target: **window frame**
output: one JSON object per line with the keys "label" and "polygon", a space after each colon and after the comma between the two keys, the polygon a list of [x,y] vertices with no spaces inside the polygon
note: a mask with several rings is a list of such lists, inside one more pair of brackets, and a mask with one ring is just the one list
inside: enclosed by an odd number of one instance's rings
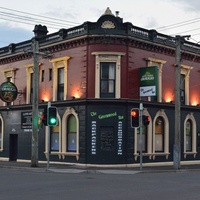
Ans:
{"label": "window frame", "polygon": [[[67,137],[66,146],[67,147],[66,152],[76,152],[77,146],[76,148],[77,142],[75,142],[75,149],[71,149],[70,146],[71,143],[69,137],[70,139],[70,135],[75,135],[75,141],[78,141],[76,140],[77,134],[77,129],[76,131],[77,127],[76,124],[77,122],[75,116],[73,114],[69,114],[66,120],[67,126],[66,135],[67,133],[66,139]],[[70,118],[72,118],[73,116],[75,120],[75,124],[76,128],[75,126],[75,131],[72,132],[70,129],[70,123],[73,123],[71,122],[70,122]]]}
{"label": "window frame", "polygon": [[[49,146],[50,146],[50,154],[53,155],[58,155],[60,159],[61,157],[60,153],[61,151],[62,145],[61,140],[62,142],[61,124],[60,126],[61,122],[61,119],[58,113],[57,112],[58,125],[57,125],[59,132],[59,148],[58,152],[57,150],[52,150],[51,145],[52,140],[51,142],[51,140],[52,128],[54,128],[54,127],[50,127],[50,137],[49,134],[49,127],[47,126],[45,126],[45,152],[44,152],[47,157],[47,154]],[[49,142],[49,136],[50,138],[50,145]]]}
{"label": "window frame", "polygon": [[[116,74],[116,63],[114,62],[100,62],[100,98],[115,98],[115,94],[116,88],[115,90]],[[107,64],[108,66],[108,73],[108,77],[103,77],[103,70],[105,73],[105,69],[107,66],[104,66]],[[105,82],[107,83],[106,92],[103,93],[102,90],[102,83]],[[113,77],[114,78],[109,77],[110,75],[110,68],[112,65],[114,70]],[[113,92],[110,92],[109,90],[110,82],[111,80],[113,84],[112,87]]]}
{"label": "window frame", "polygon": [[194,68],[186,65],[181,65],[181,68],[180,73],[185,76],[185,78],[184,83],[185,81],[184,88],[184,100],[185,104],[184,102],[185,105],[189,105],[189,87],[190,71]]}
{"label": "window frame", "polygon": [[[158,111],[155,116],[153,122],[153,150],[154,160],[156,156],[166,156],[166,159],[168,159],[169,153],[170,155],[169,148],[169,121],[166,114],[164,113],[166,112],[162,109]],[[164,138],[163,145],[164,145],[163,147],[163,151],[161,152],[156,151],[155,148],[155,127],[156,121],[158,117],[162,117],[163,118],[164,128],[164,133],[163,140]]]}
{"label": "window frame", "polygon": [[[79,154],[80,156],[79,149],[79,121],[77,112],[75,111],[76,110],[70,107],[67,107],[67,108],[63,116],[62,121],[62,142],[61,140],[62,144],[61,153],[63,160],[65,157],[66,156],[75,156],[78,161],[79,157]],[[67,120],[70,115],[74,115],[74,116],[76,120],[76,151],[67,151],[68,147],[67,149]]]}
{"label": "window frame", "polygon": [[0,144],[1,142],[0,148],[0,152],[3,152],[4,148],[4,121],[2,116],[0,112],[0,118],[1,124],[0,129],[1,139]]}
{"label": "window frame", "polygon": [[[183,148],[184,154],[184,158],[185,158],[189,155],[193,155],[195,159],[197,152],[197,142],[196,127],[196,121],[194,117],[193,113],[189,113],[186,117],[184,123],[184,150]],[[188,120],[192,121],[191,122],[192,128],[192,133],[191,131],[192,137],[191,135],[192,139],[192,149],[191,151],[187,151],[186,146],[186,141],[187,143],[186,136],[186,125]]]}
{"label": "window frame", "polygon": [[[157,66],[158,68],[158,90],[157,88],[158,93],[157,98],[157,102],[162,102],[162,70],[163,66],[167,61],[159,59],[153,58],[149,58],[151,57],[147,58],[147,66],[149,67],[153,66]],[[148,101],[151,101],[152,98],[156,98],[154,97],[148,97]]]}
{"label": "window frame", "polygon": [[[146,126],[146,140],[148,141],[145,141],[146,145],[146,152],[142,152],[142,155],[145,156],[149,156],[149,158],[150,160],[153,155],[152,150],[152,118],[150,118],[150,121],[149,125]],[[139,135],[138,132],[139,128],[134,128],[134,157],[136,161],[139,155],[138,148],[141,148],[137,145],[139,145],[138,141],[141,139],[137,137],[140,137],[140,133]],[[149,112],[148,112],[147,108],[143,108],[143,115],[150,116]],[[145,142],[143,141],[142,141],[143,143]]]}
{"label": "window frame", "polygon": [[43,68],[40,72],[40,82],[44,82],[45,76],[45,70]]}
{"label": "window frame", "polygon": [[116,63],[116,67],[115,82],[115,97],[113,98],[121,98],[121,57],[125,55],[125,53],[119,52],[92,52],[92,55],[96,56],[95,57],[95,98],[100,98],[100,63],[107,62],[111,62]]}
{"label": "window frame", "polygon": [[57,101],[58,99],[58,95],[57,97],[58,91],[58,69],[60,68],[64,68],[64,93],[63,100],[66,100],[67,98],[67,81],[68,83],[67,77],[68,61],[71,58],[68,56],[64,56],[66,57],[62,57],[50,60],[51,64],[52,62],[53,68],[53,101]]}
{"label": "window frame", "polygon": [[[156,153],[161,152],[165,151],[164,150],[164,139],[165,141],[164,134],[164,126],[165,126],[163,117],[159,116],[158,116],[156,120],[155,127],[155,151]],[[158,137],[162,139],[158,139],[161,143],[160,145],[161,149],[157,150],[159,149],[156,149],[156,145],[158,135],[159,136],[161,137]],[[158,129],[161,129],[161,132],[157,132]]]}
{"label": "window frame", "polygon": [[[26,104],[30,104],[32,103],[31,98],[31,85],[33,80],[31,80],[31,76],[33,79],[34,68],[34,64],[30,64],[25,66],[26,70],[27,83],[26,86],[27,84],[26,93]],[[39,67],[40,77],[41,79],[41,72],[40,67],[42,64],[43,63],[39,63]]]}

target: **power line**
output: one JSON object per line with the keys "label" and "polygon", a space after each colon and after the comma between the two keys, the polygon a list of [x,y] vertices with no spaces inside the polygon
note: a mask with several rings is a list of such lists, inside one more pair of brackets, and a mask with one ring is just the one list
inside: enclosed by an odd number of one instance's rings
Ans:
{"label": "power line", "polygon": [[[36,23],[43,23],[46,25],[51,25],[47,27],[55,29],[57,28],[68,26],[68,27],[70,26],[71,27],[72,25],[61,23],[57,22],[57,23],[47,20],[39,19],[23,16],[17,15],[10,13],[5,13],[0,11],[0,16],[4,16],[0,19],[8,21],[15,21],[15,22],[27,24],[32,25]],[[33,23],[34,21],[35,23]]]}
{"label": "power line", "polygon": [[[74,26],[81,25],[78,23],[69,21],[57,18],[46,16],[41,15],[33,14],[26,12],[16,10],[2,7],[0,7],[0,20],[3,20],[9,22],[19,23],[21,24],[34,26],[36,24],[41,24],[41,23],[45,25],[50,29],[59,30],[57,29],[64,28],[70,28]],[[8,43],[10,42],[1,41],[1,43]]]}
{"label": "power line", "polygon": [[[183,31],[173,34],[174,35],[179,35],[185,33],[183,34],[187,33],[191,33],[193,31],[199,30],[199,28],[194,29],[185,31]],[[195,34],[195,35],[199,35],[197,34]],[[193,35],[194,37],[194,33]]]}
{"label": "power line", "polygon": [[159,31],[166,30],[176,28],[180,28],[178,27],[189,25],[195,23],[200,22],[200,18],[194,18],[196,19],[192,19],[190,20],[184,21],[177,23],[161,27],[157,28],[155,29],[157,30],[161,30]]}
{"label": "power line", "polygon": [[30,13],[16,10],[3,7],[0,7],[0,9],[4,10],[8,10],[9,11],[18,13],[23,14],[24,14],[37,17],[41,18],[45,18],[49,20],[55,21],[56,23],[61,22],[62,22],[73,25],[80,25],[80,23],[69,21],[58,18],[49,17],[48,15],[48,17],[46,16],[35,14]]}

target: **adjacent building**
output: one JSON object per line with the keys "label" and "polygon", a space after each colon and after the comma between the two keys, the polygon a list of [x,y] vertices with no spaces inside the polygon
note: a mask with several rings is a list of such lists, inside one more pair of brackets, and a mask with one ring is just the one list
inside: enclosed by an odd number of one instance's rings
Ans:
{"label": "adjacent building", "polygon": [[[140,143],[139,128],[131,128],[130,112],[132,108],[138,108],[142,102],[143,108],[143,115],[150,115],[150,123],[142,128],[142,148],[143,162],[147,163],[160,162],[173,162],[173,149],[175,137],[175,107],[176,59],[176,38],[159,33],[155,30],[148,30],[123,21],[118,12],[114,15],[108,7],[104,14],[95,22],[85,22],[81,25],[68,29],[62,29],[49,35],[46,26],[36,25],[34,30],[35,38],[39,44],[39,111],[43,112],[48,101],[58,108],[58,126],[52,127],[50,133],[51,160],[57,162],[93,164],[130,164],[139,163]],[[11,82],[18,88],[18,96],[12,103],[0,101],[0,160],[18,160],[31,161],[33,88],[34,61],[33,56],[33,39],[0,48],[0,83]],[[200,97],[199,68],[200,58],[199,54],[200,46],[183,38],[181,45],[181,82],[180,86],[181,102],[181,161],[198,161],[200,157],[200,115],[199,111]],[[39,161],[46,161],[48,140],[48,131],[47,127],[40,125],[38,134],[39,148]]]}

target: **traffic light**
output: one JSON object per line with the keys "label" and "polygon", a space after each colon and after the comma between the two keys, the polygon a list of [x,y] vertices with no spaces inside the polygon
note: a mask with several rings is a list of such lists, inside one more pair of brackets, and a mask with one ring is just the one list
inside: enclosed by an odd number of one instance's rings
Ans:
{"label": "traffic light", "polygon": [[140,126],[140,121],[139,117],[140,119],[139,114],[139,109],[138,108],[135,108],[131,109],[131,126],[132,128],[136,128]]}
{"label": "traffic light", "polygon": [[149,125],[150,121],[150,116],[148,115],[149,116],[143,115],[143,125],[146,125],[144,126]]}
{"label": "traffic light", "polygon": [[43,112],[38,112],[38,127],[41,128],[43,124]]}
{"label": "traffic light", "polygon": [[47,106],[45,106],[44,111],[44,113],[43,111],[41,115],[42,121],[42,122],[46,127],[47,125]]}
{"label": "traffic light", "polygon": [[57,124],[57,108],[52,106],[50,107],[48,107],[47,116],[47,122],[48,126],[56,126]]}

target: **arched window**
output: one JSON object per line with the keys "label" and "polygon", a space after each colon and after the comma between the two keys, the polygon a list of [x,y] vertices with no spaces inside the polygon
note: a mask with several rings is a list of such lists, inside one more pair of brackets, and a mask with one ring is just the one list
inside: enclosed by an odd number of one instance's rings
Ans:
{"label": "arched window", "polygon": [[168,159],[169,153],[169,121],[166,115],[164,110],[162,109],[158,111],[154,119],[153,124],[153,149],[154,159],[155,157],[156,156],[166,156],[166,159]]}
{"label": "arched window", "polygon": [[59,141],[59,126],[53,126],[55,127],[51,127],[51,133],[50,131],[51,134],[51,138],[50,136],[51,142],[51,151],[59,151],[59,144],[60,146]]}
{"label": "arched window", "polygon": [[186,123],[186,151],[192,151],[192,123],[190,119],[188,119]]}
{"label": "arched window", "polygon": [[[150,121],[149,125],[143,125],[142,130],[142,155],[145,156],[149,156],[149,159],[151,159],[152,155],[152,120],[150,117]],[[134,157],[136,161],[138,157],[140,152],[140,128],[134,128]],[[147,108],[144,108],[143,111],[143,115],[147,116],[151,116],[150,115],[148,112]]]}
{"label": "arched window", "polygon": [[65,151],[75,152],[77,148],[76,144],[77,132],[77,125],[75,116],[72,114],[70,114],[67,120],[67,133],[66,131],[67,137],[67,150]]}
{"label": "arched window", "polygon": [[195,158],[197,151],[196,142],[197,138],[196,133],[196,123],[195,119],[193,115],[193,113],[191,113],[187,115],[185,120],[184,123],[184,157],[186,158],[187,155],[193,155]]}
{"label": "arched window", "polygon": [[[143,125],[142,132],[142,151],[143,153],[147,153],[147,142],[148,138],[147,133],[147,126]],[[140,130],[138,127],[137,132],[137,152],[140,152]]]}
{"label": "arched window", "polygon": [[[49,146],[50,145],[51,156],[52,155],[58,155],[60,159],[61,155],[60,156],[61,148],[61,119],[58,113],[57,115],[58,122],[57,126],[54,126],[50,127],[50,141],[49,140],[49,127],[47,126],[46,125],[45,132],[45,136],[46,134],[45,139],[46,137],[45,146],[45,154],[47,155],[48,150]],[[49,145],[49,141],[50,143]]]}
{"label": "arched window", "polygon": [[155,152],[163,152],[164,150],[164,121],[162,117],[158,117],[156,120],[155,127]]}
{"label": "arched window", "polygon": [[2,120],[0,118],[0,149],[2,149]]}
{"label": "arched window", "polygon": [[61,154],[64,160],[65,156],[76,156],[77,161],[79,158],[79,121],[77,112],[73,108],[69,107],[68,107],[63,116],[62,123],[62,145]]}
{"label": "arched window", "polygon": [[4,132],[4,122],[2,117],[0,113],[0,151],[3,151],[3,146]]}

